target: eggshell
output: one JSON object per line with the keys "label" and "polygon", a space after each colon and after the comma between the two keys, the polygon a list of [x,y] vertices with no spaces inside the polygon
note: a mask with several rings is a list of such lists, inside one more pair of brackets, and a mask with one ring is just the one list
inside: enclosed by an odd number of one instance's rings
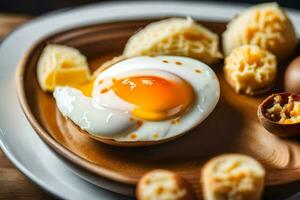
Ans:
{"label": "eggshell", "polygon": [[[277,94],[273,94],[268,97],[259,105],[257,113],[259,119],[261,123],[264,127],[267,130],[271,133],[278,136],[283,137],[289,137],[294,136],[300,134],[300,122],[291,124],[282,124],[271,120],[265,116],[263,111],[267,108],[271,107],[271,104],[273,104],[273,100],[276,95],[280,95],[283,98],[287,98],[293,93],[279,93]],[[297,100],[298,98],[300,102],[300,95],[297,95]]]}

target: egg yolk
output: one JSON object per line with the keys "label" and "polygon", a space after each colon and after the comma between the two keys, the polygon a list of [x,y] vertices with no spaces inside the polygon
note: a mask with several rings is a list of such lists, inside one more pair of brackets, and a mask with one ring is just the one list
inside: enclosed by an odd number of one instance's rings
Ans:
{"label": "egg yolk", "polygon": [[174,81],[155,76],[134,76],[136,77],[131,77],[115,80],[112,89],[114,93],[124,100],[134,105],[136,107],[132,110],[132,114],[138,117],[143,119],[156,121],[160,120],[164,120],[181,114],[187,110],[191,106],[194,96],[194,92],[192,87],[185,81],[181,79],[178,81]]}
{"label": "egg yolk", "polygon": [[85,84],[74,86],[76,89],[80,90],[83,94],[84,95],[90,97],[92,96],[92,93],[94,82],[95,81],[91,81]]}

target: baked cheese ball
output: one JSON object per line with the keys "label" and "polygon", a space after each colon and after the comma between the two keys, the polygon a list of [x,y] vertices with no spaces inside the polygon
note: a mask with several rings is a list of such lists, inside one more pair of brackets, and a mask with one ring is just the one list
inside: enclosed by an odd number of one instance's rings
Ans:
{"label": "baked cheese ball", "polygon": [[225,58],[224,74],[226,80],[233,89],[238,93],[243,93],[249,95],[254,95],[262,93],[268,90],[272,87],[276,77],[277,65],[275,56],[271,53],[255,45],[243,45],[233,50],[229,56]]}
{"label": "baked cheese ball", "polygon": [[43,91],[48,91],[52,92],[56,86],[64,86],[66,85],[71,86],[75,86],[87,83],[90,78],[90,72],[87,61],[85,56],[80,53],[77,49],[70,47],[62,45],[54,44],[48,44],[44,49],[39,59],[37,66],[37,77],[39,84]]}
{"label": "baked cheese ball", "polygon": [[202,61],[208,64],[212,64],[218,61],[219,58],[223,58],[219,50],[219,40],[218,35],[201,25],[196,23],[195,21],[190,18],[182,19],[184,18],[170,18],[168,19],[152,23],[147,26],[132,36],[127,43],[124,51],[124,55],[129,57],[134,56],[142,56],[173,55],[191,57]]}
{"label": "baked cheese ball", "polygon": [[260,200],[263,191],[264,183],[265,171],[261,164],[252,158],[244,155],[236,154],[226,154],[224,155],[218,156],[212,159],[206,163],[202,170],[201,179],[202,188],[203,190],[204,200]]}
{"label": "baked cheese ball", "polygon": [[278,60],[282,60],[286,58],[293,53],[297,43],[297,39],[296,35],[295,30],[287,14],[281,9],[277,3],[264,3],[252,7],[244,11],[231,21],[228,25],[226,30],[223,34],[223,51],[226,56],[230,54],[233,49],[244,44],[252,44],[257,45],[264,49],[266,49],[275,54]]}
{"label": "baked cheese ball", "polygon": [[147,173],[142,177],[138,183],[137,188],[136,196],[138,200],[197,200],[194,192],[192,189],[191,185],[178,175],[170,171],[166,170],[156,169],[158,170],[153,170]]}

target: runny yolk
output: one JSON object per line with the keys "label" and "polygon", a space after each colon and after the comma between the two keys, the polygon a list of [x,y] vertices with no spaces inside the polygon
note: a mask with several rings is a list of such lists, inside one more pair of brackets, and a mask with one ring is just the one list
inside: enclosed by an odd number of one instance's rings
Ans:
{"label": "runny yolk", "polygon": [[194,96],[194,92],[191,86],[185,81],[181,79],[178,81],[174,81],[155,76],[137,76],[133,77],[130,77],[117,80],[113,83],[112,89],[115,93],[117,95],[124,100],[134,105],[135,109],[132,110],[132,114],[140,118],[148,120],[164,120],[181,114],[187,110],[191,106]]}
{"label": "runny yolk", "polygon": [[85,84],[74,86],[76,89],[80,90],[83,94],[84,95],[90,97],[92,96],[92,93],[94,82],[95,81],[91,81]]}

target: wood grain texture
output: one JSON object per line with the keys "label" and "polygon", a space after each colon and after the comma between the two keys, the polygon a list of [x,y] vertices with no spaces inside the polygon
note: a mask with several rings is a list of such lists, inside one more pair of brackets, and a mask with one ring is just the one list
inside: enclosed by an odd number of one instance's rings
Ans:
{"label": "wood grain texture", "polygon": [[[96,174],[133,187],[144,173],[155,168],[162,168],[175,171],[187,179],[194,186],[200,197],[201,191],[199,183],[199,177],[201,166],[212,157],[224,153],[242,153],[252,156],[262,163],[267,171],[265,199],[283,199],[283,195],[292,195],[291,189],[300,189],[300,146],[296,140],[281,139],[267,132],[260,124],[256,115],[257,107],[267,94],[263,96],[253,97],[236,94],[225,81],[221,63],[212,67],[220,80],[221,90],[221,98],[213,113],[200,125],[185,135],[171,142],[150,147],[128,148],[113,147],[96,141],[86,136],[76,129],[73,124],[63,118],[57,110],[54,99],[50,93],[45,93],[40,89],[35,76],[36,66],[40,53],[47,43],[56,43],[68,45],[77,48],[88,57],[92,71],[96,69],[103,62],[116,55],[120,54],[128,38],[137,30],[152,20],[139,20],[118,22],[88,26],[55,34],[36,44],[24,58],[18,72],[18,87],[19,99],[30,122],[44,141],[66,158],[80,166]],[[222,22],[215,22],[201,21],[201,23],[219,34],[223,32],[226,24]],[[272,92],[282,91],[282,80],[279,78]],[[283,69],[286,65],[282,63],[279,70],[279,74],[283,73]],[[273,185],[282,185],[279,188]]]}
{"label": "wood grain texture", "polygon": [[[31,182],[21,173],[15,168],[13,164],[8,160],[0,148],[0,199],[14,199],[18,200],[27,199],[46,199],[44,200],[56,199],[47,193]],[[0,14],[0,40],[11,31],[31,18],[30,16],[26,16],[7,14]]]}
{"label": "wood grain texture", "polygon": [[4,37],[11,31],[20,25],[24,23],[30,19],[32,17],[28,16],[21,15],[9,14],[4,14],[0,13],[0,39]]}

